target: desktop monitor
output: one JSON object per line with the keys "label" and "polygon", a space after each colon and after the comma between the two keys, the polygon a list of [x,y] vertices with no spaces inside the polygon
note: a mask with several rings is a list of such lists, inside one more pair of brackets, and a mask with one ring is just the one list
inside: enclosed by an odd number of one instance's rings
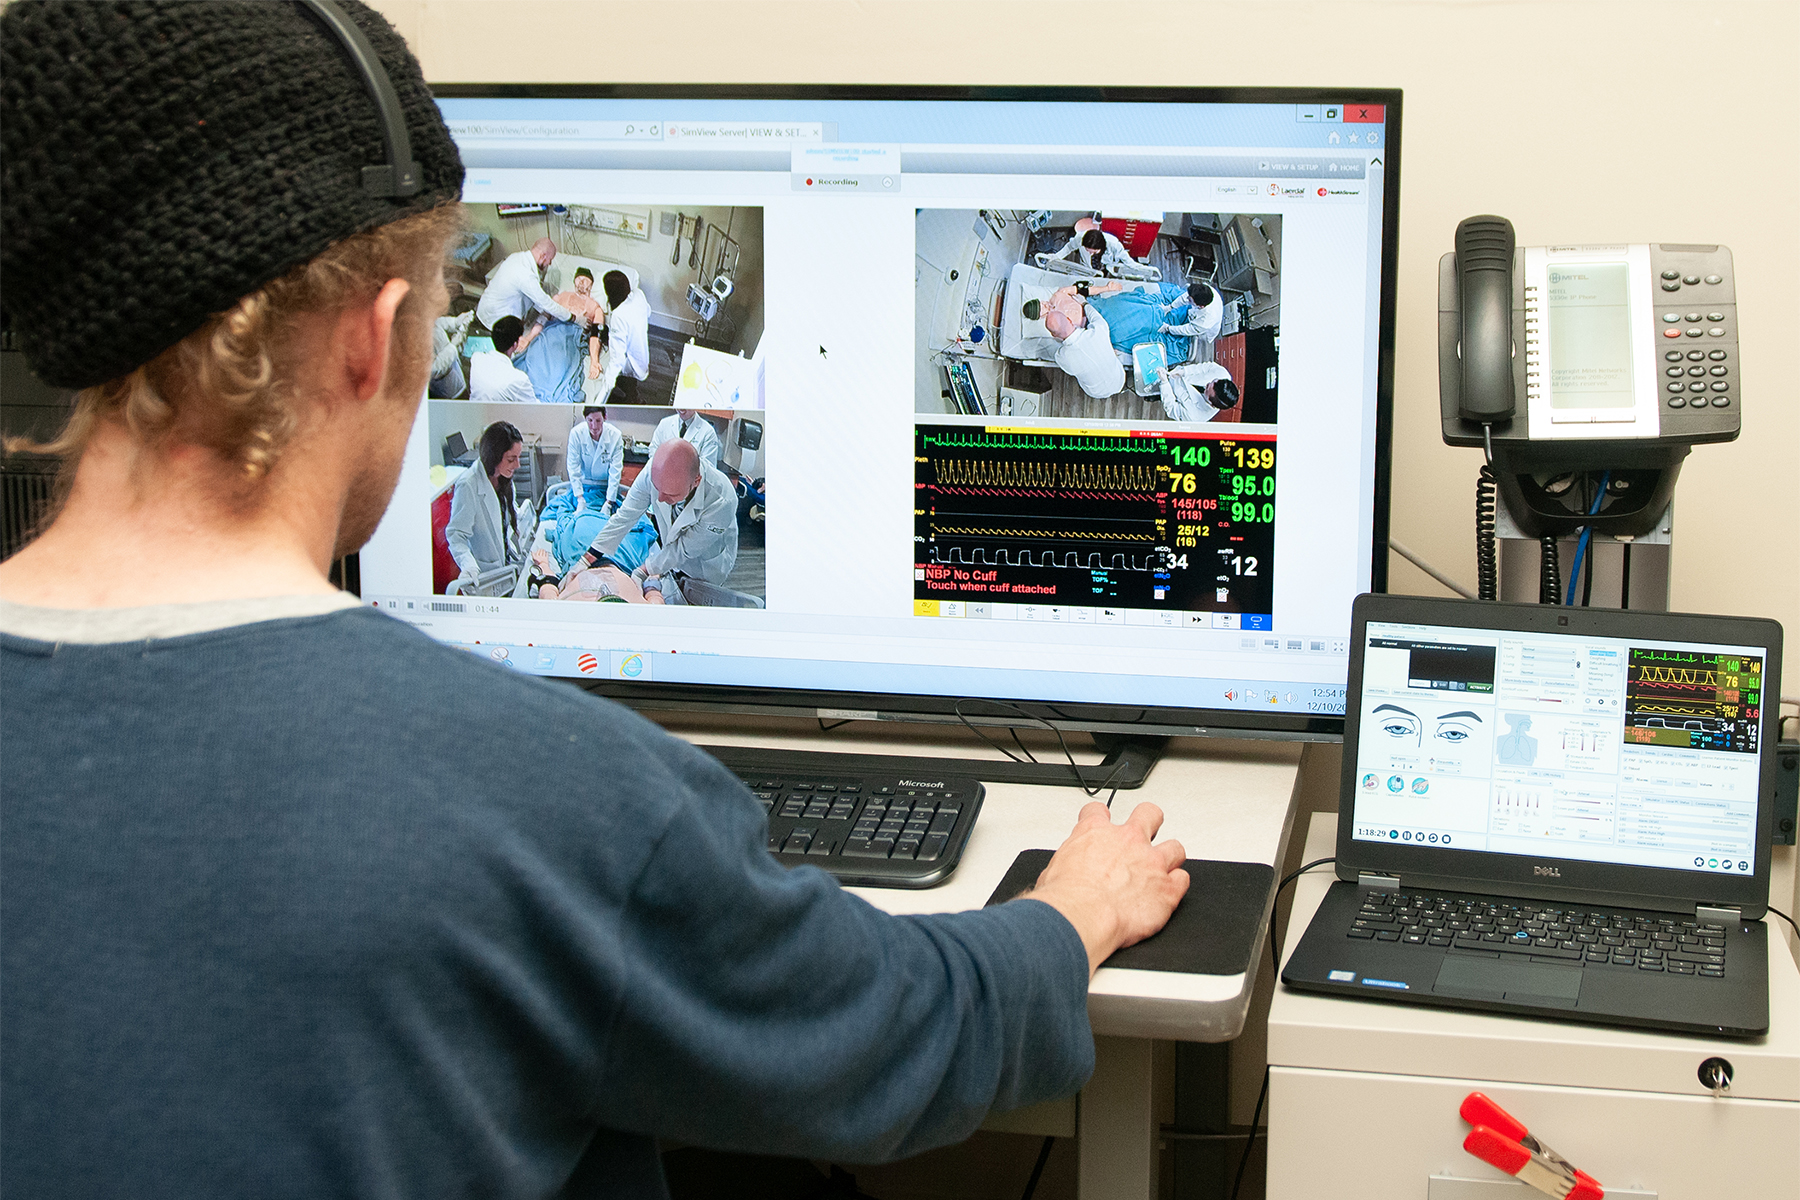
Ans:
{"label": "desktop monitor", "polygon": [[[1365,90],[442,85],[435,91],[465,161],[468,234],[454,250],[450,333],[473,345],[505,314],[522,316],[529,339],[509,364],[488,347],[432,381],[390,510],[359,560],[362,596],[434,637],[526,673],[566,678],[631,704],[861,717],[1027,722],[1106,732],[1340,736],[1353,595],[1385,589],[1400,93]],[[651,449],[674,437],[694,444],[694,488],[663,504]],[[508,520],[481,444],[502,422],[523,442]],[[473,448],[466,465],[441,461],[452,436]],[[499,539],[469,533],[486,504]],[[601,566],[569,573],[591,546]]]}

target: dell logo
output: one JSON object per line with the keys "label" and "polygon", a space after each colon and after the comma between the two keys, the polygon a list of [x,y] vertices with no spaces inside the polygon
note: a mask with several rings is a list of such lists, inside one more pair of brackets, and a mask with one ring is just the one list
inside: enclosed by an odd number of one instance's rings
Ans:
{"label": "dell logo", "polygon": [[1533,868],[1534,875],[1560,878],[1561,873],[1558,867],[1535,866]]}

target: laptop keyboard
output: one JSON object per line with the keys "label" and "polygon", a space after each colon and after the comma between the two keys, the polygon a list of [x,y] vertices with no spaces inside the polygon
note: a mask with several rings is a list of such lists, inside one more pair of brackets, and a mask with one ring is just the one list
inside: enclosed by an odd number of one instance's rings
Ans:
{"label": "laptop keyboard", "polygon": [[1388,892],[1365,889],[1361,909],[1352,922],[1348,938],[1480,951],[1580,966],[1626,967],[1642,971],[1722,978],[1725,971],[1726,931],[1723,925],[1659,914],[1505,902],[1481,897],[1413,891]]}

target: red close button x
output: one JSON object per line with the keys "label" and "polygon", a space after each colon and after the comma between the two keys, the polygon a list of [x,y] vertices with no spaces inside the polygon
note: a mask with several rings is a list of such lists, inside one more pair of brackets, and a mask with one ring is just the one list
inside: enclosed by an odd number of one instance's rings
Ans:
{"label": "red close button x", "polygon": [[1350,103],[1343,106],[1343,121],[1347,123],[1382,123],[1384,119],[1384,105],[1366,105]]}

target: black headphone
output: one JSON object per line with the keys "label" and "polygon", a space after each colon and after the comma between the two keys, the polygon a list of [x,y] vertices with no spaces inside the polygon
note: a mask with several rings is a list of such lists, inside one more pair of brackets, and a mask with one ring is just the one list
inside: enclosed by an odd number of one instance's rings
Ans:
{"label": "black headphone", "polygon": [[336,38],[355,67],[380,116],[386,159],[385,165],[362,167],[361,174],[363,190],[368,196],[403,198],[419,193],[421,170],[413,155],[399,97],[377,55],[364,33],[333,0],[297,0],[303,9]]}

